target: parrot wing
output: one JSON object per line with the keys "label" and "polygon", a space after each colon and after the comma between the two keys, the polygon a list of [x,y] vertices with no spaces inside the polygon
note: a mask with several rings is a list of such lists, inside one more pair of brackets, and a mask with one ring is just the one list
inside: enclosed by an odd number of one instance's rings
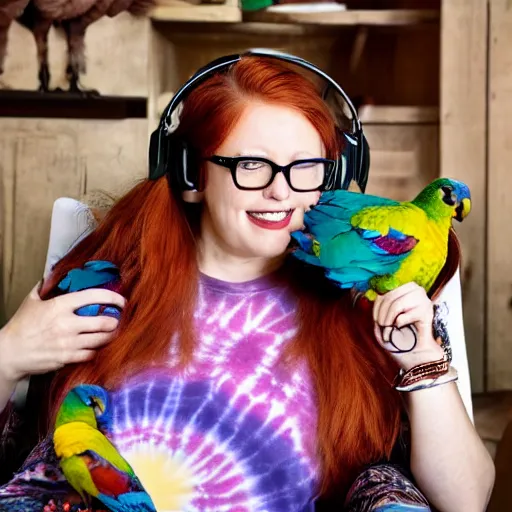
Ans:
{"label": "parrot wing", "polygon": [[104,434],[95,428],[81,421],[73,421],[59,426],[55,431],[53,436],[55,453],[62,460],[84,453],[91,450],[108,461],[115,467],[123,472],[133,475],[133,470],[127,461],[122,457],[114,446]]}
{"label": "parrot wing", "polygon": [[151,499],[136,476],[122,471],[92,450],[87,450],[82,453],[71,457],[61,462],[62,467],[68,481],[85,499],[84,491],[89,495],[96,498],[114,512],[145,511],[156,511]]}
{"label": "parrot wing", "polygon": [[99,493],[96,497],[114,512],[145,511],[156,511],[154,504],[137,477],[133,473],[130,475],[120,470],[111,464],[106,460],[94,452],[90,450],[81,455],[86,464],[92,479]]}
{"label": "parrot wing", "polygon": [[115,502],[120,501],[117,508],[109,507],[116,512],[138,510],[135,508],[123,508],[121,502],[131,499],[126,497],[133,493],[137,497],[138,503],[146,503],[153,507],[146,510],[155,510],[151,500],[130,465],[121,455],[107,437],[98,430],[83,422],[71,422],[60,426],[54,431],[54,446],[56,454],[61,460],[60,464],[68,482],[83,496],[83,490],[88,494],[97,498],[102,502],[104,498]]}
{"label": "parrot wing", "polygon": [[84,289],[103,286],[119,279],[119,271],[116,265],[107,261],[95,260],[86,262],[82,268],[73,269],[59,282],[58,287],[61,292],[72,292],[79,291]]}
{"label": "parrot wing", "polygon": [[370,196],[366,201],[361,194],[350,193],[340,194],[336,191],[323,198],[315,208],[306,214],[308,233],[292,233],[299,246],[293,253],[295,257],[308,263],[325,268],[327,277],[343,288],[355,288],[362,291],[370,288],[370,281],[373,277],[393,274],[400,268],[400,264],[411,252],[419,241],[413,234],[415,223],[426,220],[424,212],[410,203],[402,203]]}
{"label": "parrot wing", "polygon": [[351,231],[353,227],[351,220],[353,216],[369,207],[397,206],[401,203],[389,199],[342,190],[332,191],[324,192],[321,196],[318,204],[306,213],[304,221],[307,229],[318,239],[325,237],[330,238],[344,232]]}

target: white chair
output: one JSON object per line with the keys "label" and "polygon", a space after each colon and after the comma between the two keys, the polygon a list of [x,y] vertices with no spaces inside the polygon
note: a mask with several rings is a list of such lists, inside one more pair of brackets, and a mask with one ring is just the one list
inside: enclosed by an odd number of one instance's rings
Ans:
{"label": "white chair", "polygon": [[[95,218],[87,205],[79,201],[68,198],[59,198],[54,204],[51,222],[51,226],[45,271],[45,275],[49,272],[52,266],[61,258],[79,241],[95,228],[96,224]],[[448,321],[448,329],[452,347],[454,367],[458,370],[459,376],[458,384],[461,395],[469,416],[473,421],[473,415],[470,379],[465,341],[462,308],[460,275],[458,271],[442,291],[439,300],[447,303],[449,312]]]}

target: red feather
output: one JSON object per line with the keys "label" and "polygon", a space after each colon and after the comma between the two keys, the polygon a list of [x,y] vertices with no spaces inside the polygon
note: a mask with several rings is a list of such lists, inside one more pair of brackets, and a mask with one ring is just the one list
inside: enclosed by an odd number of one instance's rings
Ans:
{"label": "red feather", "polygon": [[132,481],[129,475],[119,470],[104,459],[90,452],[86,454],[82,454],[82,458],[85,462],[89,470],[92,479],[99,492],[107,496],[114,497],[127,493],[133,490],[133,486]]}
{"label": "red feather", "polygon": [[381,236],[372,241],[373,243],[388,253],[388,254],[397,255],[403,254],[411,251],[415,247],[418,242],[418,240],[411,236],[404,237],[403,239],[399,239],[391,236]]}

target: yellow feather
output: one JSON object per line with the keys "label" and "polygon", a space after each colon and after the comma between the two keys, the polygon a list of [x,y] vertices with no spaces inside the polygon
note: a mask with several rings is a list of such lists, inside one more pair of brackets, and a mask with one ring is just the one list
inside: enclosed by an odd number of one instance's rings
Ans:
{"label": "yellow feather", "polygon": [[79,455],[90,449],[94,452],[122,471],[132,475],[133,471],[129,464],[123,459],[117,450],[109,440],[98,430],[83,422],[70,422],[60,426],[55,430],[53,439],[56,455],[62,460]]}
{"label": "yellow feather", "polygon": [[74,456],[61,460],[60,465],[65,476],[68,482],[81,496],[83,500],[87,503],[87,495],[92,496],[98,496],[99,492],[92,479],[86,464],[84,460],[79,456]]}
{"label": "yellow feather", "polygon": [[[449,230],[451,226],[451,218],[447,218],[441,221],[435,221],[428,218],[424,210],[410,203],[397,206],[381,206],[373,208],[365,208],[363,212],[354,216],[352,222],[354,226],[363,229],[377,231],[384,235],[388,233],[390,228],[394,229],[409,236],[415,237],[419,242],[412,250],[409,256],[403,260],[398,271],[392,275],[374,278],[371,283],[380,293],[384,293],[409,282],[414,281],[428,291],[433,285],[447,258]],[[370,300],[375,300],[375,293],[367,294]]]}

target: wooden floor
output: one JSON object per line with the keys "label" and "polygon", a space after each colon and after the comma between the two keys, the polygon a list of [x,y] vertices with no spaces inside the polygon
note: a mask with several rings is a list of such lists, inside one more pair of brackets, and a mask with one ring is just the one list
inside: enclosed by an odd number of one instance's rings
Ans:
{"label": "wooden floor", "polygon": [[478,395],[473,395],[473,405],[475,425],[480,436],[484,441],[492,456],[494,457],[497,444],[501,438],[506,426],[512,419],[512,390],[505,392],[500,392]]}

